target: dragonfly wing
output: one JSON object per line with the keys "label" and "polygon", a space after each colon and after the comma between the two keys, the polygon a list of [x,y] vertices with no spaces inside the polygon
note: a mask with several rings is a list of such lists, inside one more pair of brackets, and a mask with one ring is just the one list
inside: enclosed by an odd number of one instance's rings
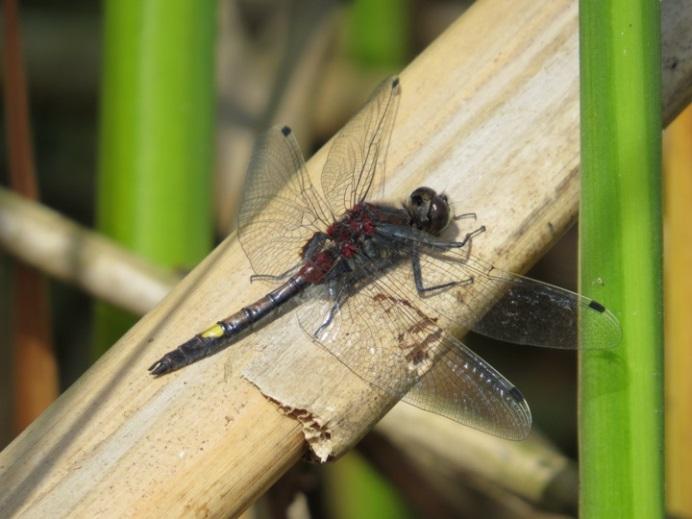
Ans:
{"label": "dragonfly wing", "polygon": [[[359,377],[386,392],[397,397],[402,397],[419,378],[416,373],[408,370],[407,349],[395,344],[396,337],[404,332],[416,322],[409,309],[397,304],[395,299],[384,299],[374,292],[371,285],[358,290],[344,282],[336,294],[323,285],[312,286],[306,291],[307,303],[299,305],[297,312],[299,322],[304,331]],[[421,343],[426,334],[435,333],[438,329],[430,329],[424,324],[420,324],[413,332]]]}
{"label": "dragonfly wing", "polygon": [[322,174],[321,181],[323,192],[332,211],[338,215],[367,198],[376,198],[382,195],[384,175],[384,163],[400,96],[401,89],[398,78],[394,77],[383,82],[373,94],[368,102],[358,114],[338,133],[332,142]]}
{"label": "dragonfly wing", "polygon": [[[613,314],[597,302],[568,290],[522,276],[502,271],[471,256],[471,241],[462,249],[454,249],[444,252],[421,246],[419,250],[421,276],[424,287],[448,286],[442,289],[430,291],[421,296],[416,289],[412,273],[391,280],[396,286],[397,292],[412,300],[421,299],[430,310],[440,316],[442,326],[469,329],[495,339],[519,344],[575,350],[579,346],[578,335],[580,318],[590,334],[581,346],[590,349],[613,347],[619,343],[621,335],[619,323]],[[394,249],[412,245],[408,244],[393,244]]]}
{"label": "dragonfly wing", "polygon": [[303,246],[316,233],[326,228],[333,219],[323,199],[311,183],[301,151],[290,129],[275,127],[264,134],[256,145],[250,165],[238,217],[238,234],[241,245],[256,274],[281,275],[299,263]]}
{"label": "dragonfly wing", "polygon": [[427,411],[431,411],[463,424],[503,438],[517,440],[524,439],[530,432],[532,419],[528,404],[519,390],[490,365],[452,336],[448,337],[449,346],[441,357],[404,398],[405,402]]}
{"label": "dragonfly wing", "polygon": [[522,438],[530,428],[530,412],[521,394],[500,374],[461,343],[438,326],[438,317],[427,310],[420,300],[411,300],[396,290],[396,279],[410,275],[408,264],[402,262],[384,272],[375,270],[352,272],[352,279],[341,278],[338,287],[329,284],[311,287],[306,294],[308,302],[298,307],[298,318],[303,330],[360,378],[387,393],[401,399],[416,384],[416,388],[406,396],[407,401],[423,409],[440,414],[458,422],[507,438]]}
{"label": "dragonfly wing", "polygon": [[[566,349],[600,349],[613,347],[620,343],[622,332],[617,318],[601,304],[594,300],[565,289],[529,278],[486,267],[476,261],[470,261],[468,267],[478,273],[475,277],[487,292],[501,286],[506,290],[484,315],[470,327],[473,331],[498,340],[543,347]],[[579,341],[579,332],[590,334]]]}

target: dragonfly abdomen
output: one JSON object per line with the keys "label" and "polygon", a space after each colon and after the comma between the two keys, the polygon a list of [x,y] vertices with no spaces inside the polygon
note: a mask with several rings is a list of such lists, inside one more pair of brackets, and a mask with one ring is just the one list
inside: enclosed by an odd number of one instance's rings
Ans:
{"label": "dragonfly abdomen", "polygon": [[216,323],[203,332],[196,335],[173,350],[168,352],[149,368],[149,372],[153,375],[162,375],[179,369],[206,357],[214,354],[227,347],[243,332],[304,290],[309,283],[303,276],[294,276],[275,290],[268,293],[260,299],[228,317]]}

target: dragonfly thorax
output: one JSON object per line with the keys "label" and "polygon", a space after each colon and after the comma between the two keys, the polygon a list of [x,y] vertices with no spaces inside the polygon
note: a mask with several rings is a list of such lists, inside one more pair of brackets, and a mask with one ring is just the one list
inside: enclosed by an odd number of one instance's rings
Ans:
{"label": "dragonfly thorax", "polygon": [[376,216],[373,212],[375,208],[369,204],[363,203],[359,203],[350,210],[338,221],[329,226],[327,230],[327,235],[335,243],[340,255],[346,258],[352,257],[360,248],[363,242],[370,238],[375,234],[376,222]]}

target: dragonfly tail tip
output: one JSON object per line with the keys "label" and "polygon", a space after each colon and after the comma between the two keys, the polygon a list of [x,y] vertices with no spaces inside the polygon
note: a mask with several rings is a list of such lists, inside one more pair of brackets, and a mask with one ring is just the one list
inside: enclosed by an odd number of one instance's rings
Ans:
{"label": "dragonfly tail tip", "polygon": [[148,368],[149,373],[154,376],[159,376],[168,373],[170,370],[168,365],[163,359],[158,360]]}

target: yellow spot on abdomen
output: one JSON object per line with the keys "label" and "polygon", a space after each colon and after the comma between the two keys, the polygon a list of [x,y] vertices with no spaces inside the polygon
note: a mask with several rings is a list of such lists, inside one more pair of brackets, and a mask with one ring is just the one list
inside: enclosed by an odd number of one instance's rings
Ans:
{"label": "yellow spot on abdomen", "polygon": [[222,336],[224,332],[223,328],[220,324],[216,324],[204,331],[201,335],[202,338],[217,338]]}

